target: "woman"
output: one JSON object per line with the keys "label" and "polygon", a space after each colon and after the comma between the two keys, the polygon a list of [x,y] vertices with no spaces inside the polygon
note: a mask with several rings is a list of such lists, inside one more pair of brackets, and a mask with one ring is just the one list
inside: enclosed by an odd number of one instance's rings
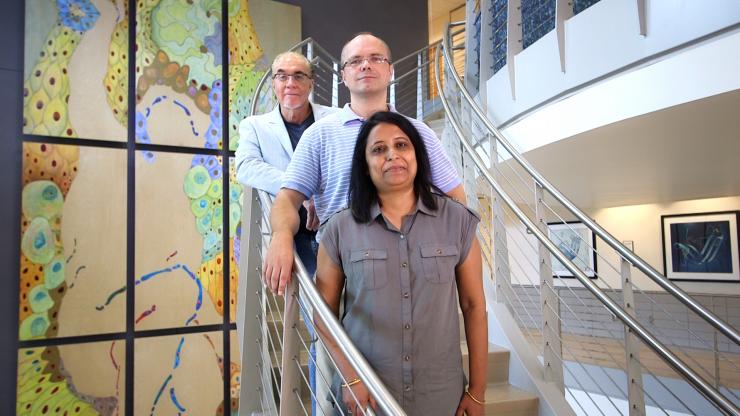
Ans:
{"label": "woman", "polygon": [[[354,152],[350,189],[350,208],[335,214],[325,227],[318,253],[317,287],[332,311],[339,315],[340,298],[343,293],[344,309],[341,321],[349,336],[400,404],[409,415],[482,415],[486,382],[487,352],[487,324],[481,274],[480,250],[475,235],[478,217],[461,204],[431,191],[429,161],[424,144],[415,128],[405,117],[393,112],[380,112],[369,118],[360,131]],[[358,407],[377,406],[367,389],[333,342],[327,341],[328,349],[337,362],[343,377],[342,383],[335,379],[333,390],[340,390],[344,408],[355,415],[363,413]],[[458,307],[462,308],[469,351],[470,385],[465,388],[459,338]]]}

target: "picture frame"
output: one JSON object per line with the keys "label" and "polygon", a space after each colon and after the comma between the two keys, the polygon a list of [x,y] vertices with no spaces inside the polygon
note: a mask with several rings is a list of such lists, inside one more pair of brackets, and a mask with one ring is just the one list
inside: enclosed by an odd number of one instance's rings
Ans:
{"label": "picture frame", "polygon": [[670,279],[684,281],[740,282],[740,252],[738,245],[740,211],[716,212],[668,215],[661,216],[661,226],[663,259],[665,276]]}
{"label": "picture frame", "polygon": [[[548,223],[548,228],[549,236],[556,246],[580,268],[590,279],[597,279],[597,267],[595,247],[596,247],[596,240],[592,230],[579,221],[569,221],[567,222]],[[576,278],[560,261],[558,261],[555,257],[551,255],[551,266],[554,278]],[[590,242],[590,248],[588,244],[584,242]]]}

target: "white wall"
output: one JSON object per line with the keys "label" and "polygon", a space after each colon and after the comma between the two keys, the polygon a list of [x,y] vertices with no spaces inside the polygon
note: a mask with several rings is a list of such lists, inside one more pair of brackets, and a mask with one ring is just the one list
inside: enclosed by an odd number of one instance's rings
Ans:
{"label": "white wall", "polygon": [[[658,72],[649,58],[711,33],[737,25],[740,21],[740,0],[680,0],[647,2],[647,36],[640,36],[636,1],[602,0],[565,22],[565,72],[561,72],[558,46],[555,31],[551,32],[517,55],[513,61],[515,98],[506,66],[487,81],[486,93],[490,115],[496,124],[504,123],[558,95],[628,66],[638,64],[630,73],[648,72],[590,98],[576,107],[567,107],[543,119],[534,120],[541,109],[527,117],[532,125],[564,127],[565,131],[559,133],[545,130],[535,136],[528,134],[527,140],[550,142],[615,121],[712,95],[740,88],[740,52],[740,34],[724,43],[719,50],[715,44],[710,54],[704,53],[688,59],[674,59],[682,54],[706,47],[718,38],[662,57]],[[517,131],[507,131],[509,136],[518,136]],[[613,77],[598,84],[610,83]],[[642,61],[651,64],[639,66]]]}
{"label": "white wall", "polygon": [[[592,213],[592,217],[620,241],[629,240],[634,241],[634,252],[660,272],[664,273],[661,230],[661,215],[714,212],[740,210],[740,196],[697,200],[679,201],[668,204],[652,204],[607,208],[598,210]],[[722,294],[735,295],[740,294],[740,283],[700,282],[686,282],[674,281],[680,287],[689,293],[700,294]],[[620,278],[615,272],[611,272],[604,261],[599,261],[598,268],[600,277],[619,287]],[[659,289],[653,282],[633,268],[633,277],[637,285],[644,289]],[[608,259],[613,263],[618,264],[616,255],[609,255]]]}

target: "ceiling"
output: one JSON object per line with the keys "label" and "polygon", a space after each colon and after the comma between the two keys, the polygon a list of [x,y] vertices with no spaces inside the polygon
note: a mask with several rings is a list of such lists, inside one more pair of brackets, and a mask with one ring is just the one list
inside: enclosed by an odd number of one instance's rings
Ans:
{"label": "ceiling", "polygon": [[583,208],[598,208],[740,195],[740,89],[614,123],[527,152],[525,156],[548,180],[577,205]]}
{"label": "ceiling", "polygon": [[451,10],[456,9],[460,7],[465,5],[465,0],[428,0],[428,10],[429,20],[432,21],[438,18],[443,16],[447,19]]}

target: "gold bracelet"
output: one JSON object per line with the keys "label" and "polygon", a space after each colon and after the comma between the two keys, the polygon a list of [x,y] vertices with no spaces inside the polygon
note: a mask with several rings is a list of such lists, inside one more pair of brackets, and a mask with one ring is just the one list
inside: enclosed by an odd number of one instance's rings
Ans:
{"label": "gold bracelet", "polygon": [[342,387],[350,387],[361,382],[362,381],[358,378],[355,378],[350,381],[346,383],[342,383]]}
{"label": "gold bracelet", "polygon": [[482,400],[479,400],[475,397],[469,392],[468,388],[466,388],[465,391],[466,394],[476,403],[480,405],[485,405],[485,400],[481,401]]}

